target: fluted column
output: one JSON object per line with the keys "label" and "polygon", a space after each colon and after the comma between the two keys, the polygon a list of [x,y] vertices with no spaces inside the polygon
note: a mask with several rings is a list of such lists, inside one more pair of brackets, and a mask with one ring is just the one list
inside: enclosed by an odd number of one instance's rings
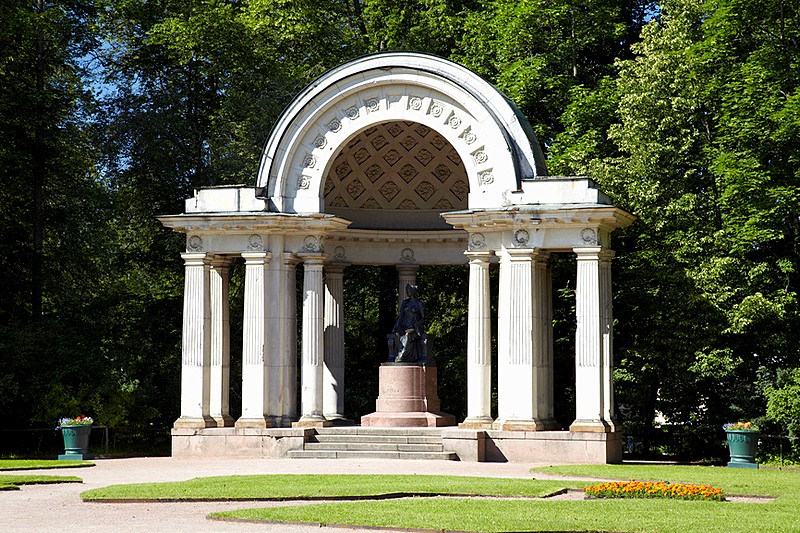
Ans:
{"label": "fluted column", "polygon": [[230,379],[230,339],[229,316],[229,276],[231,257],[217,256],[211,261],[210,280],[211,336],[210,395],[210,415],[215,421],[217,427],[233,427],[234,421],[229,413]]}
{"label": "fluted column", "polygon": [[412,264],[403,264],[395,266],[398,273],[398,310],[406,296],[405,288],[407,284],[416,285],[417,273],[420,265]]}
{"label": "fluted column", "polygon": [[552,297],[552,276],[549,262],[550,252],[538,251],[534,256],[532,285],[533,291],[533,392],[533,413],[534,419],[541,422],[541,429],[551,430],[560,428],[554,417],[553,384]]}
{"label": "fluted column", "polygon": [[323,412],[326,419],[331,420],[344,420],[344,317],[343,294],[343,280],[345,264],[337,263],[332,263],[325,266],[324,355],[323,390]]}
{"label": "fluted column", "polygon": [[211,427],[216,425],[210,414],[210,376],[211,342],[210,291],[210,257],[204,253],[182,253],[185,264],[185,276],[182,339],[181,398],[181,414],[174,424],[174,428],[198,428]]}
{"label": "fluted column", "polygon": [[601,332],[602,326],[601,311],[604,291],[600,273],[600,263],[601,247],[583,247],[573,249],[577,255],[576,315],[577,322],[576,331],[575,379],[576,399],[576,418],[570,427],[570,431],[606,432],[611,428],[603,419],[604,408],[603,343]]}
{"label": "fluted column", "polygon": [[[265,414],[269,419],[272,427],[281,427],[285,425],[281,403],[284,394],[296,394],[296,387],[291,387],[291,391],[285,391],[284,380],[285,368],[289,354],[287,346],[289,336],[289,332],[286,327],[284,312],[285,308],[284,302],[288,288],[282,258],[284,246],[284,236],[276,233],[269,236],[269,244],[274,256],[267,268],[269,293],[265,310],[266,316],[265,361],[267,402]],[[293,298],[295,291],[292,285],[291,292]]]}
{"label": "fluted column", "polygon": [[281,425],[288,428],[298,418],[297,395],[298,382],[297,377],[297,315],[296,302],[297,296],[296,269],[299,259],[295,253],[284,253],[282,267],[285,291],[281,297],[282,307],[282,330],[285,335],[282,360],[283,365],[281,374],[280,401]]}
{"label": "fluted column", "polygon": [[245,259],[245,282],[243,332],[242,373],[242,417],[236,421],[235,427],[271,427],[272,421],[268,415],[267,366],[265,339],[267,312],[268,282],[268,270],[271,253],[263,252],[244,252],[240,255]]}
{"label": "fluted column", "polygon": [[539,430],[544,429],[542,422],[534,417],[534,404],[533,357],[534,353],[533,282],[533,249],[505,249],[501,257],[501,285],[499,307],[499,330],[501,334],[498,339],[498,418],[494,423],[494,428],[508,430]]}
{"label": "fluted column", "polygon": [[467,351],[467,418],[458,426],[464,428],[491,428],[493,421],[491,414],[491,324],[489,271],[491,251],[465,252],[469,260],[468,328]]}
{"label": "fluted column", "polygon": [[611,250],[605,250],[600,254],[601,322],[603,376],[602,380],[603,390],[603,418],[612,432],[618,430],[614,414],[613,371],[613,323],[611,262],[615,252]]}
{"label": "fluted column", "polygon": [[323,266],[327,255],[320,253],[298,253],[304,263],[303,305],[302,324],[301,415],[300,420],[292,425],[297,426],[317,426],[330,425],[329,421],[325,420],[323,410],[324,322],[324,297]]}

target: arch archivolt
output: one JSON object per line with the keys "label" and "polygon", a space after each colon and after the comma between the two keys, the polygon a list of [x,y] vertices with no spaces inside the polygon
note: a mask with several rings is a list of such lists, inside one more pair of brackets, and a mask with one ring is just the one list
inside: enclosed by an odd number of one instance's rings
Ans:
{"label": "arch archivolt", "polygon": [[351,86],[343,90],[341,82],[325,91],[313,102],[309,102],[286,132],[270,164],[263,168],[258,185],[267,186],[267,193],[280,211],[300,213],[322,212],[324,208],[325,178],[332,172],[337,155],[361,133],[390,122],[412,122],[434,131],[436,136],[450,144],[465,167],[469,183],[469,208],[500,204],[504,195],[517,188],[513,160],[502,130],[485,107],[470,94],[446,80],[419,73],[400,75],[394,70],[390,79],[352,81]]}

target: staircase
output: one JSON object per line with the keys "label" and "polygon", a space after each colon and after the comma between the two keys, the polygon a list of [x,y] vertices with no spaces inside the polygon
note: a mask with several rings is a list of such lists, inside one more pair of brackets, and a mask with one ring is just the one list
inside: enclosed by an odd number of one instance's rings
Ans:
{"label": "staircase", "polygon": [[346,427],[317,428],[314,435],[308,437],[302,450],[292,450],[287,453],[290,458],[400,459],[437,460],[459,460],[456,453],[444,451],[440,428],[386,428],[352,426]]}

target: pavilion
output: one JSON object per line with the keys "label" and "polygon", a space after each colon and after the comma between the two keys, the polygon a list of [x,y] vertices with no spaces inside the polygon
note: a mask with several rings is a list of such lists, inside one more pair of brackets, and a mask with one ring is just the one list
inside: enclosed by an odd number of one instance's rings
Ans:
{"label": "pavilion", "polygon": [[[401,287],[414,282],[419,265],[469,264],[467,383],[467,419],[442,434],[458,450],[487,439],[496,453],[460,453],[462,460],[526,460],[537,457],[570,462],[615,462],[621,460],[620,436],[614,417],[610,234],[614,229],[630,224],[635,217],[613,205],[588,177],[548,177],[544,157],[527,120],[507,97],[471,71],[442,58],[418,53],[383,53],[362,57],[329,71],[300,93],[282,114],[269,136],[254,185],[197,189],[182,214],[158,218],[166,226],[186,235],[182,352],[181,413],[173,428],[173,455],[246,455],[277,458],[302,445],[310,433],[342,418],[346,380],[344,374],[343,280],[349,264],[396,265]],[[562,251],[577,256],[575,371],[575,419],[566,431],[554,420],[552,305],[549,257]],[[230,366],[228,279],[230,264],[238,256],[245,261],[241,417],[234,421],[229,414]],[[497,327],[497,414],[491,410],[491,328]],[[491,324],[489,268],[499,268],[498,319]],[[302,309],[296,309],[296,268],[304,268]],[[297,347],[298,320],[303,321],[299,369]]]}

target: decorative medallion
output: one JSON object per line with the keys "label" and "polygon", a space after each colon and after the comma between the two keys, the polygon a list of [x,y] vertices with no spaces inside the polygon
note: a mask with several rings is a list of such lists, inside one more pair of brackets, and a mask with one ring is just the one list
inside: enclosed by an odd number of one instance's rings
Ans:
{"label": "decorative medallion", "polygon": [[528,230],[520,229],[514,232],[514,242],[516,246],[524,246],[529,242],[530,236]]}
{"label": "decorative medallion", "polygon": [[469,128],[463,132],[460,136],[468,146],[472,144],[477,140],[477,136]]}
{"label": "decorative medallion", "polygon": [[202,238],[197,235],[191,235],[187,240],[187,249],[191,251],[196,252],[203,251],[203,245]]}
{"label": "decorative medallion", "polygon": [[317,160],[316,159],[313,155],[309,154],[304,158],[303,162],[303,166],[307,168],[313,168],[316,164]]}
{"label": "decorative medallion", "polygon": [[486,241],[484,234],[480,233],[473,233],[470,237],[470,248],[481,249],[485,247]]}
{"label": "decorative medallion", "polygon": [[318,135],[313,142],[313,144],[316,148],[320,148],[320,149],[326,146],[327,142],[326,138],[322,135]]}
{"label": "decorative medallion", "polygon": [[303,175],[302,175],[298,178],[297,183],[297,187],[298,189],[302,189],[304,190],[309,189],[311,180],[311,178],[307,176]]}
{"label": "decorative medallion", "polygon": [[459,128],[461,124],[461,120],[457,115],[453,114],[447,119],[447,123],[452,129],[456,129]]}
{"label": "decorative medallion", "polygon": [[403,133],[405,130],[403,126],[396,122],[390,124],[386,130],[392,137],[396,137]]}
{"label": "decorative medallion", "polygon": [[443,111],[443,107],[437,102],[432,102],[430,107],[429,109],[429,113],[435,117],[438,117],[442,115]]}
{"label": "decorative medallion", "polygon": [[471,154],[473,158],[474,163],[478,165],[486,163],[489,159],[487,154],[482,148]]}
{"label": "decorative medallion", "polygon": [[362,147],[357,151],[353,155],[353,156],[357,163],[362,164],[368,159],[369,159],[370,155],[366,148]]}
{"label": "decorative medallion", "polygon": [[248,239],[248,249],[256,251],[260,251],[263,250],[263,240],[261,236],[256,234],[252,234]]}
{"label": "decorative medallion", "polygon": [[436,191],[434,186],[430,182],[426,181],[422,181],[416,186],[415,191],[424,201],[428,201],[431,197]]}
{"label": "decorative medallion", "polygon": [[321,251],[322,247],[321,240],[314,236],[310,235],[304,238],[303,245],[303,251],[308,252],[317,252]]}
{"label": "decorative medallion", "polygon": [[340,131],[342,126],[340,121],[336,118],[335,118],[328,123],[328,127],[330,131],[335,133],[336,132]]}
{"label": "decorative medallion", "polygon": [[377,98],[371,98],[367,100],[366,99],[365,104],[366,108],[368,112],[375,112],[379,110],[379,99]]}
{"label": "decorative medallion", "polygon": [[402,159],[402,155],[395,149],[390,149],[382,158],[392,167],[398,160]]}
{"label": "decorative medallion", "polygon": [[433,173],[443,184],[451,176],[452,172],[448,166],[444,164],[440,164],[434,169]]}
{"label": "decorative medallion", "polygon": [[378,178],[379,178],[384,174],[379,164],[374,164],[366,169],[365,174],[372,183],[376,182]]}
{"label": "decorative medallion", "polygon": [[422,107],[422,99],[419,97],[414,96],[409,99],[409,108],[413,110],[420,110]]}
{"label": "decorative medallion", "polygon": [[478,180],[481,185],[487,185],[493,183],[494,177],[491,171],[486,171],[478,173]]}
{"label": "decorative medallion", "polygon": [[359,111],[358,107],[354,106],[350,106],[345,112],[345,116],[346,115],[348,119],[353,120],[357,119],[359,116]]}
{"label": "decorative medallion", "polygon": [[435,156],[429,151],[423,148],[415,155],[416,159],[425,166],[426,166],[433,160]]}
{"label": "decorative medallion", "polygon": [[405,248],[401,251],[400,258],[401,263],[415,263],[415,256],[414,251],[410,248]]}
{"label": "decorative medallion", "polygon": [[597,244],[597,235],[594,229],[590,228],[586,228],[581,231],[580,236],[582,241],[587,244]]}
{"label": "decorative medallion", "polygon": [[346,253],[345,249],[341,246],[336,246],[333,255],[335,259],[340,260],[345,260],[346,258]]}

